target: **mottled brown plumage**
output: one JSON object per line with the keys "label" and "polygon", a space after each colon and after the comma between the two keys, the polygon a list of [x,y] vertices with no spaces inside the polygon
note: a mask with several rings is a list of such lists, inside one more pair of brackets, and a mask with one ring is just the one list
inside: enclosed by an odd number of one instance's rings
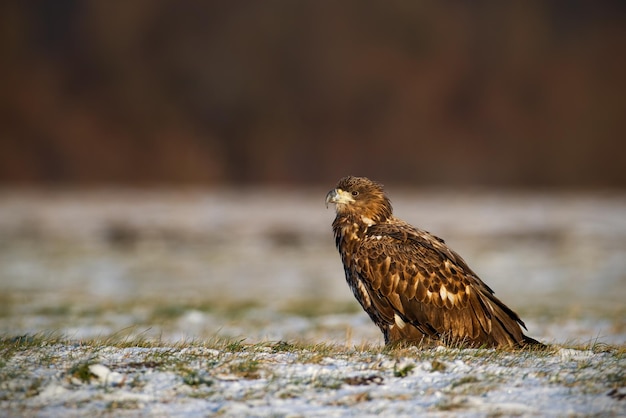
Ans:
{"label": "mottled brown plumage", "polygon": [[540,343],[524,335],[521,327],[526,327],[519,316],[494,296],[493,292],[467,265],[463,259],[446,245],[443,240],[394,217],[391,204],[381,185],[366,178],[348,176],[340,180],[335,188],[326,195],[326,203],[335,203],[337,216],[332,224],[337,247],[341,255],[347,281],[359,303],[383,333],[386,345],[400,342],[417,343],[440,343],[448,345],[515,347]]}

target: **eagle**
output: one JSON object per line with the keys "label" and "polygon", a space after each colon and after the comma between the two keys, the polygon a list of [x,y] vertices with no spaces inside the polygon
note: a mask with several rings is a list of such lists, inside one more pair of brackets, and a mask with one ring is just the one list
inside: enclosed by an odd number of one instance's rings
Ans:
{"label": "eagle", "polygon": [[336,245],[341,257],[347,282],[358,302],[382,332],[387,345],[401,344],[512,348],[544,345],[524,334],[525,325],[518,315],[495,296],[493,290],[483,282],[459,255],[446,245],[444,240],[393,216],[392,206],[381,185],[365,177],[348,176],[339,180],[335,188],[326,194],[326,204],[335,203],[336,215],[332,225]]}

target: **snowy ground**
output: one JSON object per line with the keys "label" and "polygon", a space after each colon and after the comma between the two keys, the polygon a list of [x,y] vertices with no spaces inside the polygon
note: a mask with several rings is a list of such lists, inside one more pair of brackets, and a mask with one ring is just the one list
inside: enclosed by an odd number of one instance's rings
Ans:
{"label": "snowy ground", "polygon": [[134,416],[337,416],[446,416],[451,414],[465,416],[622,416],[626,412],[624,382],[624,353],[599,347],[588,350],[558,349],[542,353],[444,349],[420,350],[413,348],[384,353],[377,349],[323,346],[299,347],[283,342],[268,343],[246,346],[235,342],[207,345],[154,345],[130,347],[108,342],[84,345],[34,339],[34,341],[14,342],[17,346],[3,367],[5,376],[1,385],[2,408],[8,415],[75,416],[97,415]]}
{"label": "snowy ground", "polygon": [[292,190],[182,191],[113,191],[0,192],[0,409],[10,416],[158,415],[163,416],[364,416],[368,415],[565,416],[615,416],[626,415],[626,194],[564,194],[448,193],[389,190],[397,215],[446,239],[506,303],[521,314],[532,337],[556,345],[543,353],[478,350],[381,350],[381,336],[351,298],[331,236],[332,211],[323,209],[324,190]]}

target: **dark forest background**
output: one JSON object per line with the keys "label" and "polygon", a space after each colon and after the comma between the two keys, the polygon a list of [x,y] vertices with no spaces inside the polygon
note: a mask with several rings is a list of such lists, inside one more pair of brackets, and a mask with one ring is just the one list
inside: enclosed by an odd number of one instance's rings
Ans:
{"label": "dark forest background", "polygon": [[319,1],[179,1],[157,0],[109,1],[19,1],[5,0],[0,3],[0,183],[21,185],[162,184],[232,185],[251,184],[332,184],[344,174],[366,175],[387,182],[419,186],[552,187],[626,187],[626,3],[621,1]]}

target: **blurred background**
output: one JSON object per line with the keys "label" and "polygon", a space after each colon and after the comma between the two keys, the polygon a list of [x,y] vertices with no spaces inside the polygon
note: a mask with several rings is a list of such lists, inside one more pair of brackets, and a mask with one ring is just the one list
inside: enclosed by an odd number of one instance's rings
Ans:
{"label": "blurred background", "polygon": [[323,195],[345,174],[364,175],[385,183],[399,216],[446,239],[502,298],[525,318],[532,336],[549,341],[626,341],[626,5],[620,1],[423,2],[419,1],[137,1],[4,0],[0,6],[0,330],[10,334],[57,331],[74,338],[114,335],[123,331],[166,339],[205,338],[216,334],[249,338],[332,340],[336,342],[383,341],[347,288],[329,228],[335,214],[323,207]]}
{"label": "blurred background", "polygon": [[0,6],[0,41],[3,63],[0,67],[0,181],[6,184],[198,184],[202,185],[279,184],[327,184],[348,173],[367,175],[382,181],[417,186],[626,187],[626,6],[620,1],[423,2],[419,1],[227,1],[16,1],[6,0]]}

